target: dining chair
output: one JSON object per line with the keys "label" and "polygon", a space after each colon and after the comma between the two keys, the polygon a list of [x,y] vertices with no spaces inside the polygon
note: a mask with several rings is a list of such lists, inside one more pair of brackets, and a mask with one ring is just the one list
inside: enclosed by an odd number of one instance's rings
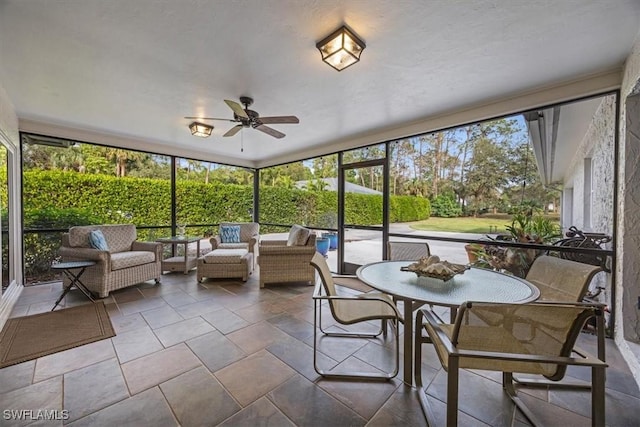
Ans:
{"label": "dining chair", "polygon": [[[396,261],[417,261],[423,258],[431,256],[430,248],[427,242],[411,242],[389,241],[387,244],[387,253],[389,260]],[[394,303],[398,303],[397,299],[393,297]]]}
{"label": "dining chair", "polygon": [[525,278],[528,281],[535,285],[540,291],[540,296],[538,301],[549,301],[578,302],[582,301],[588,291],[590,282],[597,273],[603,271],[601,267],[593,265],[581,263],[548,255],[542,255],[535,260]]}
{"label": "dining chair", "polygon": [[[604,270],[599,266],[586,264],[553,256],[545,255],[536,258],[525,279],[535,285],[540,291],[538,302],[550,301],[561,302],[579,302],[583,301],[589,289],[589,285],[596,274]],[[565,382],[561,384],[554,384],[541,379],[531,379],[515,378],[516,381],[524,385],[533,386],[546,386],[568,388],[585,388],[583,384]],[[606,360],[605,356],[604,327],[596,331],[597,339],[597,355],[600,360]]]}
{"label": "dining chair", "polygon": [[[604,328],[603,305],[593,303],[558,303],[550,302],[522,304],[467,302],[459,307],[454,324],[442,324],[437,315],[428,309],[419,309],[416,315],[416,324],[423,327],[416,328],[414,352],[415,362],[415,380],[422,409],[428,424],[433,425],[432,412],[423,387],[421,371],[422,346],[425,342],[433,344],[439,359],[447,375],[446,426],[457,426],[458,411],[459,369],[477,369],[502,372],[502,385],[508,396],[533,425],[541,425],[538,419],[518,396],[517,389],[522,386],[513,382],[513,373],[540,374],[552,381],[560,381],[564,376],[568,366],[591,367],[591,417],[593,426],[605,426],[605,396],[604,391],[606,362],[575,347],[575,343],[587,319],[595,316],[598,329]],[[495,323],[496,315],[500,317],[500,322]]]}
{"label": "dining chair", "polygon": [[[388,295],[378,292],[371,292],[354,295],[340,295],[336,292],[336,288],[330,271],[325,259],[320,253],[316,253],[310,263],[318,274],[319,279],[316,284],[313,296],[314,304],[314,370],[323,377],[329,377],[351,379],[362,378],[376,380],[389,380],[397,375],[399,368],[399,332],[394,328],[395,353],[394,368],[392,372],[375,373],[363,372],[340,373],[324,370],[319,367],[317,361],[318,329],[324,336],[348,338],[366,338],[373,339],[383,335],[386,339],[389,320],[396,324],[401,317],[392,300]],[[376,320],[381,320],[380,330],[375,333],[353,332],[332,332],[322,329],[322,304],[326,302],[333,317],[341,325],[351,325]]]}
{"label": "dining chair", "polygon": [[411,260],[416,261],[424,257],[428,257],[431,255],[430,248],[427,242],[409,242],[389,241],[387,244],[387,251],[389,260]]}

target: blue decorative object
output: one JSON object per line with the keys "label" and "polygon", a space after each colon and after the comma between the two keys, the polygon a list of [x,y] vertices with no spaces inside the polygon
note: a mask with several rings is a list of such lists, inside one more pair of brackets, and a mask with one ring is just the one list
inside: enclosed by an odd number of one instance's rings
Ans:
{"label": "blue decorative object", "polygon": [[316,238],[316,248],[317,252],[318,252],[325,257],[327,257],[327,251],[328,253],[330,243],[328,238],[324,237],[319,237],[321,238]]}
{"label": "blue decorative object", "polygon": [[231,226],[229,225],[220,226],[220,236],[223,243],[240,243],[240,225],[235,225]]}
{"label": "blue decorative object", "polygon": [[89,235],[89,242],[91,247],[100,250],[105,251],[109,251],[108,246],[104,235],[101,230],[92,230]]}
{"label": "blue decorative object", "polygon": [[329,250],[335,250],[337,249],[338,241],[338,237],[337,233],[333,232],[322,233],[322,237],[324,237],[328,238],[330,243]]}

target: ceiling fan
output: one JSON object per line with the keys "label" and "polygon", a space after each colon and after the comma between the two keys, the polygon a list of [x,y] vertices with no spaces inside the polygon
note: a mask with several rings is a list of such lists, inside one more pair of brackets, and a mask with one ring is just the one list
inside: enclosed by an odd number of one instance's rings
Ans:
{"label": "ceiling fan", "polygon": [[252,98],[245,96],[240,96],[240,102],[245,106],[243,107],[235,101],[223,100],[232,110],[234,114],[234,119],[228,119],[205,117],[185,117],[185,119],[212,120],[217,120],[233,122],[238,124],[227,131],[223,136],[228,137],[233,136],[243,128],[248,127],[256,129],[276,138],[283,138],[285,134],[265,125],[268,124],[295,124],[299,123],[299,119],[295,116],[283,116],[261,117],[258,112],[247,108],[254,102]]}

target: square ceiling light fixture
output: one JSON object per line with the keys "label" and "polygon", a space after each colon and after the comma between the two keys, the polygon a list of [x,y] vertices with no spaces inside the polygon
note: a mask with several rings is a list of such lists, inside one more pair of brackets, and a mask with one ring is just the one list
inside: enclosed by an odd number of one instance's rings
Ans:
{"label": "square ceiling light fixture", "polygon": [[360,60],[360,56],[365,47],[365,43],[345,26],[343,26],[316,44],[322,56],[322,60],[338,71],[340,71],[354,64]]}
{"label": "square ceiling light fixture", "polygon": [[189,126],[192,135],[201,137],[205,138],[210,136],[214,127],[209,125],[197,122],[192,122]]}

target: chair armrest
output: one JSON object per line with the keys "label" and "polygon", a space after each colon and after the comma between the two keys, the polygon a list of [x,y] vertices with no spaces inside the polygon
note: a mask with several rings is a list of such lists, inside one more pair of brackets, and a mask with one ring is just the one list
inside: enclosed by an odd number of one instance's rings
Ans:
{"label": "chair armrest", "polygon": [[61,247],[58,251],[59,255],[65,260],[89,260],[99,262],[110,263],[110,253],[107,251],[102,251],[97,249],[91,248],[83,248],[65,247]]}
{"label": "chair armrest", "polygon": [[221,239],[219,235],[216,235],[210,238],[211,248],[213,250],[217,249],[218,247],[221,243]]}
{"label": "chair armrest", "polygon": [[371,302],[382,303],[388,306],[394,314],[393,316],[386,316],[382,315],[371,317],[374,318],[383,318],[385,317],[394,318],[402,322],[403,318],[391,298],[384,294],[380,293],[363,294],[358,296],[326,295],[322,295],[321,292],[322,286],[314,288],[314,295],[311,297],[315,300],[342,301],[352,302],[358,304],[365,304],[369,301]]}
{"label": "chair armrest", "polygon": [[156,257],[156,261],[161,260],[162,248],[162,243],[157,242],[153,242],[133,241],[131,249],[135,251],[145,251],[154,252]]}
{"label": "chair armrest", "polygon": [[137,241],[132,242],[132,246],[131,250],[138,251],[149,251],[154,252],[160,249],[162,245],[161,243],[155,242]]}
{"label": "chair armrest", "polygon": [[256,234],[250,238],[248,242],[248,246],[249,252],[256,254],[259,248],[259,236],[260,235]]}

